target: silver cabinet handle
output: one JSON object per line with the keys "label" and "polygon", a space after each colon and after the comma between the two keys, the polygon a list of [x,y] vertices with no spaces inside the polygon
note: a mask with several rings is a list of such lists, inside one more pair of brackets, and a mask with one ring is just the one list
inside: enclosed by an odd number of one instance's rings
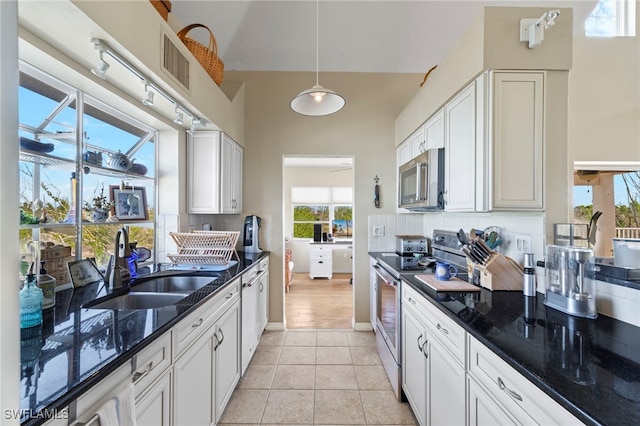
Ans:
{"label": "silver cabinet handle", "polygon": [[226,297],[225,299],[227,300],[233,297],[233,293],[229,293]]}
{"label": "silver cabinet handle", "polygon": [[196,322],[192,324],[192,327],[199,327],[203,322],[203,318],[199,318]]}
{"label": "silver cabinet handle", "polygon": [[426,351],[425,347],[428,343],[428,341],[426,338],[422,346],[421,351],[422,351],[425,358],[428,358],[429,356],[427,350]]}
{"label": "silver cabinet handle", "polygon": [[408,301],[414,305],[414,306],[416,305],[416,301],[414,300],[409,296],[408,299]]}
{"label": "silver cabinet handle", "polygon": [[134,383],[134,385],[143,378],[150,373],[150,372],[153,368],[153,361],[151,361],[148,366],[144,371],[140,372],[135,372],[133,376],[132,377],[132,383]]}
{"label": "silver cabinet handle", "polygon": [[260,284],[259,290],[261,293],[264,289],[264,286],[261,281]]}
{"label": "silver cabinet handle", "polygon": [[517,393],[509,389],[505,384],[501,378],[502,377],[498,377],[498,382],[499,388],[509,395],[511,397],[519,401],[523,401],[523,398]]}
{"label": "silver cabinet handle", "polygon": [[437,329],[443,333],[445,334],[449,334],[448,330],[446,328],[442,327],[440,323],[437,324]]}
{"label": "silver cabinet handle", "polygon": [[421,352],[423,351],[422,344],[420,342],[423,337],[422,334],[418,337],[417,342],[419,351]]}

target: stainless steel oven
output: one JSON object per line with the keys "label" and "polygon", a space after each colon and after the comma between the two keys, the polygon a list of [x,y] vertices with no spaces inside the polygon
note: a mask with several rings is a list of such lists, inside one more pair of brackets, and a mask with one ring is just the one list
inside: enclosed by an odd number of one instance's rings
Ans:
{"label": "stainless steel oven", "polygon": [[400,308],[401,304],[399,275],[392,273],[379,262],[373,266],[376,274],[377,295],[376,318],[376,338],[378,353],[398,399],[401,400],[401,349],[400,338],[401,334],[400,323],[401,317]]}

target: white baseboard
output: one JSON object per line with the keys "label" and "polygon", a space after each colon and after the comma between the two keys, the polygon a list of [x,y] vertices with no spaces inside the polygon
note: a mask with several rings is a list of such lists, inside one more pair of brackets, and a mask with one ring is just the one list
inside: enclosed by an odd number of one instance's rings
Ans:
{"label": "white baseboard", "polygon": [[278,323],[268,322],[266,328],[265,327],[266,330],[275,331],[283,331],[285,330],[284,323],[280,322]]}
{"label": "white baseboard", "polygon": [[370,322],[361,323],[357,323],[353,322],[353,330],[356,331],[373,331],[373,328]]}

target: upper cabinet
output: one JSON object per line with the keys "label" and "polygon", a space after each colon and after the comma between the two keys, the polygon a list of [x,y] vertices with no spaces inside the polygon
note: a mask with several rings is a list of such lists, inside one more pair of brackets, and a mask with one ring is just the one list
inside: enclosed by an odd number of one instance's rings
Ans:
{"label": "upper cabinet", "polygon": [[[445,147],[445,210],[465,212],[488,211],[540,211],[544,209],[543,124],[545,71],[489,71],[482,74],[450,100],[420,127],[426,148]],[[398,162],[398,167],[410,152],[413,157],[419,154],[408,150],[411,140],[416,138],[416,132],[398,147]]]}
{"label": "upper cabinet", "polygon": [[187,212],[196,214],[241,213],[242,209],[242,178],[243,148],[224,133],[219,131],[190,132],[187,142]]}

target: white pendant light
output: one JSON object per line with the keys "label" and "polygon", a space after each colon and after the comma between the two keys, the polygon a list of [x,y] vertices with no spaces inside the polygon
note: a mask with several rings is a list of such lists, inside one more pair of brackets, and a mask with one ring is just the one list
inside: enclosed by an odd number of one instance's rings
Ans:
{"label": "white pendant light", "polygon": [[320,116],[332,114],[342,109],[345,104],[345,99],[334,91],[329,89],[324,88],[318,83],[319,55],[319,17],[319,0],[316,3],[316,83],[313,87],[302,92],[292,99],[290,103],[291,109],[297,113],[309,116]]}

